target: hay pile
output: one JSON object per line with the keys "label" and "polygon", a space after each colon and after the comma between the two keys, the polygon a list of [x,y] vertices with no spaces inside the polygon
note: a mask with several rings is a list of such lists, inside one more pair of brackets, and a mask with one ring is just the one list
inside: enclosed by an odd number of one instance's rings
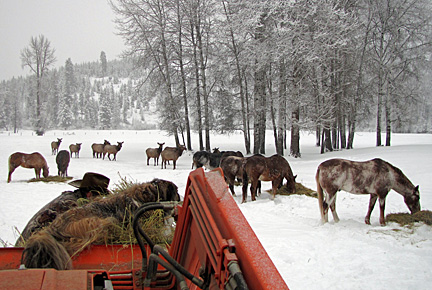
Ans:
{"label": "hay pile", "polygon": [[427,225],[432,226],[432,211],[427,210],[423,210],[418,212],[414,214],[404,213],[396,213],[388,214],[386,217],[386,222],[396,222],[400,224],[402,226],[410,226],[414,225],[414,223],[418,222],[422,222],[426,224]]}
{"label": "hay pile", "polygon": [[45,178],[34,178],[29,180],[28,182],[67,182],[73,179],[71,178],[73,177],[69,177],[53,176],[49,176]]}
{"label": "hay pile", "polygon": [[[291,193],[287,192],[287,190],[286,186],[283,186],[277,190],[276,194],[283,195],[294,195],[292,194],[301,195],[305,195],[311,197],[317,198],[317,194],[316,191],[314,191],[304,186],[300,183],[296,183],[295,188],[296,186],[296,191],[295,193]],[[270,190],[268,190],[266,191],[270,193],[272,192],[271,188]]]}
{"label": "hay pile", "polygon": [[[167,245],[171,243],[174,235],[175,228],[175,224],[170,223],[164,215],[164,210],[154,210],[143,215],[140,219],[140,223],[141,227],[150,239],[156,244]],[[129,212],[125,215],[131,220],[123,221],[122,225],[115,225],[110,231],[107,238],[107,244],[121,244],[126,245],[137,244],[137,241],[134,235],[132,224],[133,218],[133,213],[131,213],[131,209],[128,208],[124,210]],[[114,185],[111,191],[114,195],[140,184],[138,181],[128,180],[127,178],[120,176],[120,181]]]}

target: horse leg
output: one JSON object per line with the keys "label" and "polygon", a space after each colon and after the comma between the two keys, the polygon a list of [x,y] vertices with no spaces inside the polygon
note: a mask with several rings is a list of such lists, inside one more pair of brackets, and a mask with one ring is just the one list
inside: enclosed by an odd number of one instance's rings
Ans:
{"label": "horse leg", "polygon": [[38,179],[40,179],[41,168],[35,168],[35,172],[37,180]]}
{"label": "horse leg", "polygon": [[329,206],[332,212],[333,218],[335,223],[339,222],[340,219],[339,218],[336,211],[336,198],[337,194],[335,192],[331,197],[330,199]]}
{"label": "horse leg", "polygon": [[235,177],[230,175],[228,176],[226,176],[227,181],[229,185],[229,188],[232,194],[232,196],[236,196],[234,191],[234,187]]}
{"label": "horse leg", "polygon": [[280,187],[281,183],[282,185],[283,178],[281,179],[282,178],[278,178],[272,181],[272,195],[271,199],[274,200],[275,198],[276,192]]}
{"label": "horse leg", "polygon": [[252,178],[251,187],[251,200],[254,201],[256,200],[257,191],[258,183],[259,182],[258,178]]}
{"label": "horse leg", "polygon": [[9,167],[9,171],[8,176],[7,183],[10,183],[11,179],[11,176],[13,172],[14,172],[17,167]]}
{"label": "horse leg", "polygon": [[242,203],[246,202],[247,198],[248,181],[248,177],[246,173],[244,173],[242,181],[243,182],[242,189],[242,199],[241,203]]}
{"label": "horse leg", "polygon": [[385,209],[386,195],[384,196],[379,198],[380,210],[380,217],[379,221],[381,226],[385,226],[386,225],[385,220]]}
{"label": "horse leg", "polygon": [[258,180],[257,187],[258,196],[262,195],[261,194],[261,182],[262,181]]}
{"label": "horse leg", "polygon": [[377,199],[379,197],[376,195],[372,195],[371,193],[370,198],[369,206],[367,214],[365,218],[365,223],[369,225],[370,225],[370,217],[374,207]]}

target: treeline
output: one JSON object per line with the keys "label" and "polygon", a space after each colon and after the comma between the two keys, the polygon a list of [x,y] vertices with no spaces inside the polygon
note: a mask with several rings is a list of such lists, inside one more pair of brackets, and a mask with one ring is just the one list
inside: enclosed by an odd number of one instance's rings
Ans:
{"label": "treeline", "polygon": [[[76,65],[69,59],[61,69],[50,71],[43,80],[42,91],[43,119],[44,128],[148,128],[146,121],[149,105],[154,103],[158,118],[158,126],[172,134],[178,144],[183,143],[191,150],[191,130],[198,130],[199,150],[211,150],[210,131],[215,130],[222,132],[243,130],[246,153],[265,153],[265,131],[272,128],[277,152],[281,154],[288,148],[291,155],[300,156],[300,131],[314,132],[322,152],[340,148],[353,148],[356,130],[376,130],[376,146],[391,145],[391,132],[431,132],[431,36],[431,2],[427,0],[388,0],[384,1],[362,0],[300,0],[296,1],[268,0],[237,0],[233,1],[195,0],[188,1],[178,0],[153,1],[143,0],[117,0],[110,3],[117,16],[117,26],[128,48],[124,59],[107,62],[103,52],[98,62]],[[9,128],[28,127],[35,123],[35,99],[37,88],[34,77],[2,81],[1,98],[0,127]],[[385,142],[381,141],[382,132],[386,135]]]}
{"label": "treeline", "polygon": [[[430,68],[431,28],[431,2],[426,0],[388,0],[384,1],[362,0],[301,0],[295,1],[265,0],[193,0],[189,1],[175,0],[159,1],[137,0],[119,0],[110,2],[118,18],[117,24],[131,55],[136,58],[146,82],[163,103],[160,108],[162,125],[179,140],[178,132],[186,132],[186,144],[190,148],[190,129],[198,129],[200,149],[210,150],[210,130],[214,128],[221,130],[239,129],[243,131],[247,152],[264,153],[266,128],[273,129],[277,152],[282,154],[289,145],[291,155],[300,156],[300,130],[316,131],[318,144],[322,146],[322,151],[338,148],[352,148],[356,129],[373,126],[377,133],[376,146],[382,146],[381,133],[386,132],[385,145],[391,145],[391,131],[430,131],[430,89],[423,86],[424,77]],[[291,144],[286,144],[286,132],[291,132]]]}

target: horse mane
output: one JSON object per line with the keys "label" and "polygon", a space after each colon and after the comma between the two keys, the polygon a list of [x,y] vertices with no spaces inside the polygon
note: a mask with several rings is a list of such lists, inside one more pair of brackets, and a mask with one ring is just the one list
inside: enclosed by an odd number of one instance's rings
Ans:
{"label": "horse mane", "polygon": [[403,172],[397,167],[388,162],[383,160],[379,158],[376,158],[372,160],[381,166],[384,164],[391,170],[395,183],[393,185],[395,190],[399,192],[404,192],[402,191],[396,190],[397,188],[398,190],[400,186],[407,188],[405,187],[410,187],[414,188],[413,184]]}

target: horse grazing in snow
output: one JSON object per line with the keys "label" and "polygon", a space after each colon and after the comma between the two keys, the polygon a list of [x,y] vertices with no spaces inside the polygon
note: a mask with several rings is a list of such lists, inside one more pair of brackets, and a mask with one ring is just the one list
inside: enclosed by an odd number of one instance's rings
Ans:
{"label": "horse grazing in snow", "polygon": [[243,185],[242,190],[243,192],[242,203],[246,202],[247,196],[247,190],[249,177],[251,181],[251,197],[253,202],[257,199],[255,198],[259,181],[272,181],[272,199],[274,199],[278,188],[282,185],[284,177],[287,181],[286,187],[291,194],[295,192],[295,177],[288,162],[284,157],[276,154],[270,157],[265,157],[259,153],[247,158],[243,170]]}
{"label": "horse grazing in snow", "polygon": [[384,214],[386,197],[389,191],[393,189],[404,197],[405,202],[412,214],[420,211],[420,203],[419,186],[414,186],[408,178],[404,175],[400,169],[381,159],[377,158],[372,160],[363,162],[352,161],[343,159],[331,159],[321,163],[318,167],[316,175],[317,190],[322,223],[328,222],[328,208],[330,207],[332,212],[334,221],[338,222],[339,218],[336,212],[336,193],[341,190],[355,194],[370,194],[369,208],[365,220],[365,224],[370,224],[370,216],[377,199],[379,199],[380,209],[380,216],[379,221],[381,225],[385,225],[385,218]]}
{"label": "horse grazing in snow", "polygon": [[40,153],[36,152],[29,154],[17,152],[10,155],[9,160],[9,171],[7,183],[11,182],[11,176],[17,167],[21,166],[25,168],[34,168],[35,172],[36,178],[40,178],[41,170],[45,178],[49,176],[49,171],[46,160]]}

